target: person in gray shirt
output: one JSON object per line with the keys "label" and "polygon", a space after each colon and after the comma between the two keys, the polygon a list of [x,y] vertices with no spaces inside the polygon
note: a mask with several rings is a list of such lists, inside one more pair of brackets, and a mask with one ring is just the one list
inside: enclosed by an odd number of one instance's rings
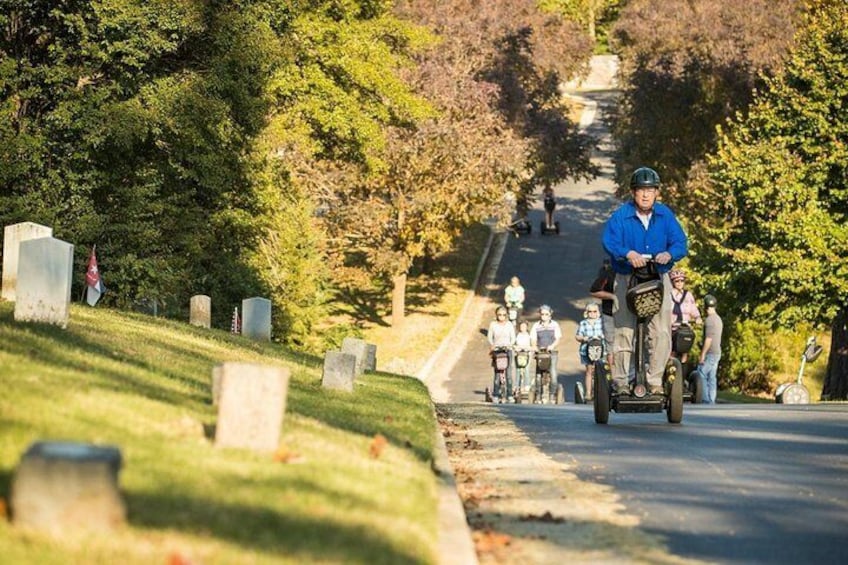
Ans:
{"label": "person in gray shirt", "polygon": [[707,295],[704,299],[706,311],[704,338],[701,349],[699,363],[699,369],[703,376],[703,403],[715,403],[717,391],[717,370],[721,355],[721,342],[723,327],[722,320],[716,311],[717,301],[713,295]]}

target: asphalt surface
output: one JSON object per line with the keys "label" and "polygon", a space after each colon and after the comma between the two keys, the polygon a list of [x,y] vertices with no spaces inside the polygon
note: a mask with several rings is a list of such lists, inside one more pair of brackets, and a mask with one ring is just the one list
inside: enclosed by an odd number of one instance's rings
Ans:
{"label": "asphalt surface", "polygon": [[662,536],[671,555],[711,563],[779,564],[848,562],[848,404],[794,406],[788,405],[686,405],[683,424],[668,425],[664,414],[611,414],[609,425],[595,425],[591,406],[504,406],[500,409],[545,453],[555,460],[576,465],[581,480],[612,485],[629,511],[640,516],[640,530]]}

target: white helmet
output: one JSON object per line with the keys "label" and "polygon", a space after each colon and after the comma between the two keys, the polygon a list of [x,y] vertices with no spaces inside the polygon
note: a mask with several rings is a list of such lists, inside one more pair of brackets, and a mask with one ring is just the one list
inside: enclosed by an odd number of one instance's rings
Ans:
{"label": "white helmet", "polygon": [[540,314],[547,313],[552,315],[552,309],[548,304],[544,304],[540,306],[539,311]]}

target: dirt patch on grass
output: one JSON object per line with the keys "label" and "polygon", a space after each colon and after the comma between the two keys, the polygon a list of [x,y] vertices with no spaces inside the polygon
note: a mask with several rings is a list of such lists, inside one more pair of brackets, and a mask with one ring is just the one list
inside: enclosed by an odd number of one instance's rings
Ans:
{"label": "dirt patch on grass", "polygon": [[669,555],[661,540],[640,530],[638,517],[628,513],[610,487],[580,480],[572,466],[556,462],[538,450],[526,436],[492,406],[477,403],[437,405],[437,413],[455,475],[458,492],[463,502],[481,564],[612,563],[694,563]]}

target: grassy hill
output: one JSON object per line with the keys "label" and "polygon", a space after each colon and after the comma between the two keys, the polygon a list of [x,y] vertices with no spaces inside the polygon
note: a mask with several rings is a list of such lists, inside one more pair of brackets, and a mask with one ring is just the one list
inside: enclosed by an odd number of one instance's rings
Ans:
{"label": "grassy hill", "polygon": [[[131,313],[73,305],[68,329],[14,322],[12,303],[0,301],[0,497],[7,501],[13,471],[29,443],[42,439],[63,439],[119,446],[125,461],[119,481],[128,510],[128,524],[113,535],[53,538],[17,529],[5,519],[0,520],[0,556],[7,563],[374,563],[435,562],[436,529],[435,480],[430,466],[435,422],[426,389],[418,380],[382,373],[362,376],[352,395],[321,389],[321,359],[293,354],[274,344],[259,344],[228,333]],[[213,444],[216,409],[211,403],[211,370],[222,361],[245,361],[288,366],[292,374],[280,448],[275,457],[247,451],[216,449]],[[377,433],[389,440],[376,458],[370,449]]]}

